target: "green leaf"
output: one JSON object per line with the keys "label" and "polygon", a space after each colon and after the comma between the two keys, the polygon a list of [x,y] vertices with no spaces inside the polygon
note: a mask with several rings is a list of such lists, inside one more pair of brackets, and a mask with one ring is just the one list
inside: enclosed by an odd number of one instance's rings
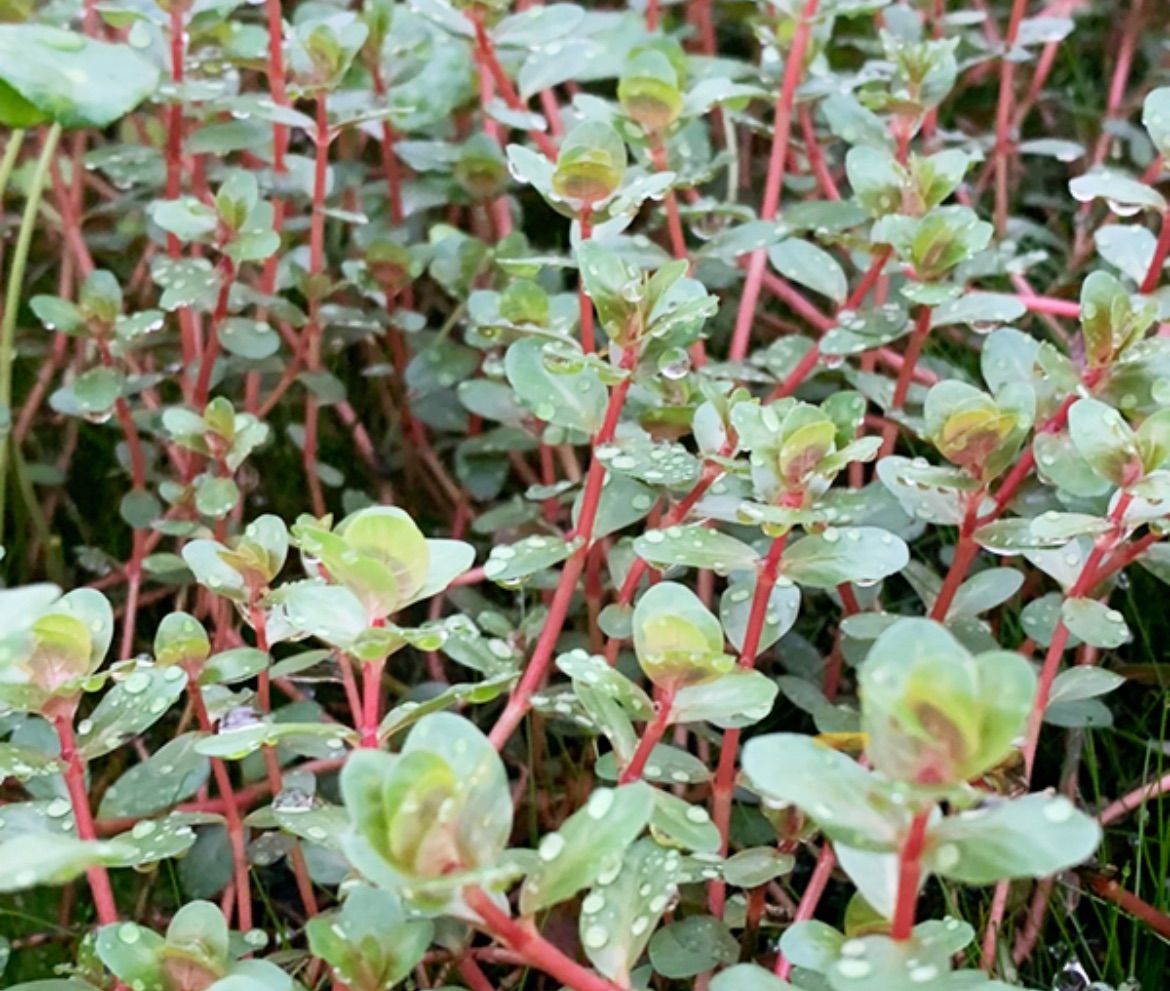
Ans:
{"label": "green leaf", "polygon": [[0,842],[0,861],[13,868],[0,873],[0,893],[22,891],[42,884],[60,886],[72,880],[91,867],[103,865],[122,856],[133,853],[133,847],[129,848],[115,840],[83,841],[72,836],[55,833],[40,832],[20,834]]}
{"label": "green leaf", "polygon": [[221,726],[215,735],[203,738],[194,745],[200,754],[227,760],[241,760],[265,746],[283,746],[297,753],[322,758],[343,754],[345,742],[355,736],[352,730],[335,723],[287,722],[247,722],[238,726]]}
{"label": "green leaf", "polygon": [[46,330],[80,336],[86,331],[85,315],[81,309],[67,300],[55,296],[39,295],[33,297],[29,302],[30,307],[44,326]]}
{"label": "green leaf", "polygon": [[882,631],[859,671],[863,726],[869,737],[867,752],[875,767],[890,778],[928,786],[954,785],[978,776],[1002,760],[1025,725],[1035,693],[1036,677],[1029,663],[1017,653],[993,650],[973,656],[942,625],[926,618],[905,618]]}
{"label": "green leaf", "polygon": [[641,782],[635,782],[615,789],[601,788],[594,790],[584,807],[569,817],[558,830],[543,837],[538,848],[538,863],[521,888],[520,910],[525,916],[566,900],[583,888],[594,884],[608,864],[620,861],[625,851],[647,825],[654,807],[654,789]]}
{"label": "green leaf", "polygon": [[1156,247],[1156,236],[1147,229],[1138,225],[1111,224],[1098,229],[1094,234],[1094,242],[1101,257],[1116,267],[1137,283],[1142,283],[1152,261]]}
{"label": "green leaf", "polygon": [[786,549],[781,562],[780,573],[797,584],[812,588],[829,588],[847,582],[865,585],[872,585],[901,570],[909,562],[909,551],[904,541],[888,531],[875,527],[831,527],[819,534],[811,534],[793,543]]}
{"label": "green leaf", "polygon": [[766,718],[771,711],[778,689],[775,683],[758,671],[736,668],[712,680],[706,680],[680,688],[675,695],[672,707],[672,721],[680,723],[707,721],[723,729],[742,728]]}
{"label": "green leaf", "polygon": [[[786,578],[775,583],[770,592],[764,622],[757,645],[757,653],[762,653],[783,636],[792,628],[800,610],[801,596],[799,589]],[[753,574],[746,580],[733,582],[728,585],[720,599],[720,618],[729,642],[738,650],[742,650],[757,585],[757,576]]]}
{"label": "green leaf", "polygon": [[1097,666],[1078,665],[1061,672],[1055,677],[1049,697],[1049,706],[1092,699],[1110,693],[1126,681],[1124,676]]}
{"label": "green leaf", "polygon": [[1124,215],[1139,209],[1164,210],[1166,206],[1164,198],[1150,187],[1121,173],[1106,169],[1099,169],[1074,178],[1069,184],[1069,189],[1074,199],[1083,203],[1090,202],[1095,199],[1105,199],[1114,212]]}
{"label": "green leaf", "polygon": [[506,585],[520,584],[524,580],[561,562],[570,556],[575,545],[559,538],[534,535],[513,544],[496,544],[484,565],[484,576],[495,582]]}
{"label": "green leaf", "polygon": [[674,689],[684,685],[707,683],[730,670],[733,661],[722,652],[723,632],[718,620],[688,587],[672,582],[660,582],[649,589],[638,599],[632,622],[635,651],[642,669],[654,684],[664,688]]}
{"label": "green leaf", "polygon": [[1139,479],[1144,472],[1136,437],[1121,415],[1107,404],[1095,399],[1079,399],[1068,411],[1069,436],[1076,450],[1099,476],[1115,485],[1121,486],[1131,484]]}
{"label": "green leaf", "polygon": [[1160,87],[1150,91],[1146,97],[1143,106],[1142,122],[1159,153],[1165,156],[1170,156],[1170,87]]}
{"label": "green leaf", "polygon": [[210,657],[206,662],[200,674],[199,681],[201,685],[218,684],[233,684],[254,677],[269,666],[270,656],[265,652],[255,648],[241,647],[218,653]]}
{"label": "green leaf", "polygon": [[677,851],[666,851],[651,839],[641,839],[633,843],[620,859],[608,862],[598,876],[596,885],[582,901],[579,922],[580,939],[587,957],[600,973],[622,985],[626,984],[632,967],[641,956],[657,925],[676,893],[681,861]]}
{"label": "green leaf", "polygon": [[1083,642],[1099,648],[1114,649],[1127,643],[1133,638],[1123,615],[1103,602],[1082,597],[1064,599],[1061,611],[1063,621],[1071,633]]}
{"label": "green leaf", "polygon": [[1095,820],[1076,809],[1066,797],[1057,795],[1033,794],[1018,799],[1002,800],[985,808],[945,818],[930,828],[925,863],[934,873],[970,884],[990,884],[1005,878],[1046,877],[1082,862],[1093,854],[1101,840],[1101,829]]}
{"label": "green leaf", "polygon": [[944,303],[933,310],[930,323],[931,328],[960,324],[965,324],[978,331],[986,333],[997,325],[1010,323],[1022,317],[1026,311],[1024,305],[1014,296],[983,292],[968,292],[957,299]]}
{"label": "green leaf", "polygon": [[78,725],[77,740],[79,750],[89,760],[112,751],[150,727],[159,720],[182,694],[187,682],[186,672],[176,667],[147,667],[136,668],[109,689],[91,715]]}
{"label": "green leaf", "polygon": [[657,932],[649,944],[650,961],[656,972],[669,979],[689,978],[718,966],[735,962],[739,956],[739,943],[723,922],[713,916],[692,916],[674,923]]}
{"label": "green leaf", "polygon": [[548,423],[592,434],[600,427],[607,399],[607,390],[591,366],[583,364],[578,370],[550,371],[546,364],[543,342],[536,338],[522,338],[510,346],[505,357],[505,367],[509,381],[523,403],[531,409],[536,417]]}
{"label": "green leaf", "polygon": [[726,575],[733,571],[749,570],[755,567],[759,559],[757,552],[748,545],[724,533],[701,524],[685,526],[673,526],[664,530],[648,529],[634,541],[635,552],[646,561],[660,569],[673,565],[713,570],[720,575]]}
{"label": "green leaf", "polygon": [[665,842],[687,849],[706,853],[719,854],[721,839],[719,831],[704,808],[690,803],[666,791],[654,790],[654,808],[650,823],[652,834]]}
{"label": "green leaf", "polygon": [[155,92],[159,74],[154,64],[127,44],[107,44],[70,31],[44,25],[27,23],[0,25],[0,80],[7,91],[0,100],[0,117],[7,127],[24,127],[50,119],[67,128],[91,127],[104,129]]}
{"label": "green leaf", "polygon": [[963,583],[956,592],[946,616],[947,620],[963,617],[975,617],[1005,602],[1016,594],[1024,583],[1024,574],[1015,569],[1005,568],[989,568],[976,574]]}
{"label": "green leaf", "polygon": [[408,920],[398,897],[391,893],[364,886],[350,889],[340,910],[315,917],[307,923],[306,932],[311,952],[330,964],[337,978],[356,991],[382,991],[404,979],[421,959],[433,937],[434,927],[430,920]]}
{"label": "green leaf", "polygon": [[743,748],[742,767],[751,787],[766,800],[796,805],[816,822],[830,839],[863,849],[885,851],[896,849],[909,818],[907,810],[891,801],[889,787],[851,758],[804,735],[780,733],[751,738]]}
{"label": "green leaf", "polygon": [[793,986],[774,975],[771,971],[758,965],[748,963],[734,965],[716,974],[710,982],[710,991],[789,991]]}
{"label": "green leaf", "polygon": [[34,748],[10,743],[0,743],[0,776],[7,777],[23,782],[42,777],[51,777],[60,773],[62,766],[58,758]]}
{"label": "green leaf", "polygon": [[795,862],[794,857],[769,846],[764,846],[741,850],[723,863],[723,876],[729,884],[744,888],[755,888],[767,883],[775,878],[791,872]]}
{"label": "green leaf", "polygon": [[151,930],[132,922],[103,925],[97,932],[94,947],[103,964],[121,981],[127,986],[140,987],[145,991],[166,991],[167,979],[161,954],[166,944],[164,938]]}
{"label": "green leaf", "polygon": [[158,227],[185,242],[193,241],[215,231],[219,220],[214,210],[193,196],[188,196],[170,200],[159,200],[152,203],[149,212],[151,219]]}
{"label": "green leaf", "polygon": [[217,519],[225,517],[235,508],[240,498],[240,492],[234,480],[230,478],[204,476],[195,485],[195,506],[202,515]]}
{"label": "green leaf", "polygon": [[171,807],[195,794],[208,778],[210,767],[208,760],[193,748],[199,736],[193,733],[185,733],[169,741],[144,761],[132,767],[124,773],[104,791],[98,814],[102,818],[143,817]]}
{"label": "green leaf", "polygon": [[825,250],[808,241],[797,238],[790,238],[770,248],[768,252],[769,261],[780,274],[829,298],[839,305],[843,303],[848,293],[847,279],[839,263]]}

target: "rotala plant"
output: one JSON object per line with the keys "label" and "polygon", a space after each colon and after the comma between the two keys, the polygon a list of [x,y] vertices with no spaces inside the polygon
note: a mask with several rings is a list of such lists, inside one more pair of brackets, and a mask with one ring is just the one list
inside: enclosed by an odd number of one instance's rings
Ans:
{"label": "rotala plant", "polygon": [[0,5],[0,985],[24,991],[682,991],[960,991],[1016,987],[1084,991],[1162,987],[1169,960],[1164,595],[1170,572],[1169,56],[1167,6],[1140,0],[641,0],[604,4],[493,0],[64,0]]}

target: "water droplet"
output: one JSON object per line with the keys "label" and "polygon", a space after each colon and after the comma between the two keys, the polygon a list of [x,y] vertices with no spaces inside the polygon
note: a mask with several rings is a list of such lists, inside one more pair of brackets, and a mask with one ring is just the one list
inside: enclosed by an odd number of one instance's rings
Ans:
{"label": "water droplet", "polygon": [[591,796],[586,805],[587,815],[591,818],[597,820],[603,818],[612,808],[614,801],[614,793],[612,789],[605,788],[596,790]]}
{"label": "water droplet", "polygon": [[608,932],[603,926],[595,925],[587,928],[583,936],[583,941],[587,948],[598,949],[604,946],[608,940],[609,936]]}
{"label": "water droplet", "polygon": [[667,380],[678,380],[684,378],[690,370],[691,364],[687,351],[679,347],[667,348],[660,356],[657,363],[658,370]]}
{"label": "water droplet", "polygon": [[851,979],[859,979],[868,976],[872,970],[872,966],[868,961],[856,959],[844,959],[837,961],[835,966],[838,973],[843,977]]}
{"label": "water droplet", "polygon": [[135,923],[124,923],[118,930],[119,939],[124,943],[131,945],[137,942],[140,937],[140,929]]}
{"label": "water droplet", "polygon": [[914,967],[909,972],[909,977],[912,982],[917,983],[922,983],[933,980],[939,975],[939,971],[938,967],[932,964],[926,964]]}
{"label": "water droplet", "polygon": [[687,809],[685,815],[686,819],[693,823],[706,823],[709,819],[709,815],[705,809],[699,806],[692,806]]}
{"label": "water droplet", "polygon": [[141,820],[135,824],[131,831],[133,837],[137,839],[143,839],[154,833],[157,827],[156,823],[151,820]]}
{"label": "water droplet", "polygon": [[593,892],[588,895],[582,902],[582,910],[584,914],[591,915],[599,912],[605,907],[605,896],[599,893]]}
{"label": "water droplet", "polygon": [[541,860],[548,862],[552,861],[561,853],[565,846],[564,838],[558,833],[550,833],[543,838],[540,843],[538,849],[538,854]]}
{"label": "water droplet", "polygon": [[957,865],[960,859],[960,851],[954,844],[943,844],[937,850],[935,856],[935,860],[938,867],[943,870],[947,870]]}
{"label": "water droplet", "polygon": [[1066,823],[1072,816],[1075,810],[1071,802],[1062,797],[1054,797],[1043,809],[1043,817],[1054,824]]}

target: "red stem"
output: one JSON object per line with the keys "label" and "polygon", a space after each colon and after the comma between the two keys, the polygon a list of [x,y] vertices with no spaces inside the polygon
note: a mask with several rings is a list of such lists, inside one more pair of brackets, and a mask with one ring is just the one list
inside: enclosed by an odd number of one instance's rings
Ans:
{"label": "red stem", "polygon": [[[211,767],[223,804],[222,808],[232,849],[233,869],[236,893],[238,929],[246,930],[251,929],[253,924],[249,874],[243,824],[234,789],[224,762],[218,758],[210,758]],[[211,735],[214,731],[197,678],[197,672],[189,672],[188,695],[201,731]]]}
{"label": "red stem", "polygon": [[[466,15],[474,27],[478,60],[481,68],[487,70],[500,94],[511,109],[523,113],[531,112],[520,97],[507,74],[501,66],[495,53],[494,46],[479,13]],[[555,160],[557,156],[556,144],[543,132],[529,129],[528,134],[531,139],[550,160]]]}
{"label": "red stem", "polygon": [[[592,541],[592,536],[606,472],[603,463],[594,454],[587,472],[578,521],[574,535],[582,544],[566,562],[549,607],[549,611],[533,654],[520,681],[490,733],[490,738],[497,751],[503,747],[528,710],[531,697],[547,672],[557,641],[566,619],[569,605],[578,585]],[[611,391],[603,423],[592,441],[593,452],[612,440],[632,379],[626,376]],[[622,357],[621,366],[624,371],[631,371],[637,361],[637,352],[631,348]]]}
{"label": "red stem", "polygon": [[[813,918],[817,906],[826,888],[836,864],[835,854],[830,844],[826,841],[822,846],[815,866],[802,896],[793,920],[794,923],[807,921]],[[777,958],[774,970],[775,974],[783,980],[787,980],[794,965],[781,953]]]}
{"label": "red stem", "polygon": [[[805,53],[811,32],[811,22],[817,11],[820,0],[806,0],[794,32],[791,47],[786,58],[783,79],[776,101],[773,128],[773,137],[760,216],[764,220],[772,220],[777,214],[788,152],[795,95],[804,67]],[[766,260],[766,251],[758,250],[751,254],[728,356],[730,361],[740,361],[746,358]]]}
{"label": "red stem", "polygon": [[617,986],[578,964],[542,937],[528,920],[518,921],[501,909],[482,888],[470,887],[463,890],[464,901],[483,921],[488,932],[510,949],[521,955],[529,965],[544,972],[574,991],[621,991]]}
{"label": "red stem", "polygon": [[222,280],[214,310],[211,316],[203,354],[200,361],[199,370],[193,393],[193,404],[196,410],[201,410],[208,404],[211,375],[220,350],[219,339],[219,329],[227,314],[230,292],[235,276],[235,266],[225,254],[221,261],[220,267]]}
{"label": "red stem", "polygon": [[[746,670],[754,667],[772,593],[788,538],[787,531],[774,539],[758,574],[738,665]],[[716,773],[712,788],[713,820],[721,835],[721,851],[725,854],[728,848],[731,806],[734,787],[735,769],[740,732],[737,728],[724,731]],[[710,882],[708,897],[712,914],[721,917],[725,902],[725,883],[721,878]]]}
{"label": "red stem", "polygon": [[[584,352],[592,354],[595,350],[594,315],[592,301],[585,292],[583,278],[579,277],[578,294],[581,345]],[[591,237],[592,230],[590,206],[583,207],[578,217],[580,229],[580,241],[583,243]]]}
{"label": "red stem", "polygon": [[[69,796],[79,838],[89,842],[98,839],[85,781],[85,771],[81,757],[76,747],[71,715],[60,714],[53,720],[60,747],[60,756],[65,765],[63,776]],[[87,869],[86,873],[100,924],[106,925],[117,922],[118,914],[108,873],[105,867],[99,865]]]}
{"label": "red stem", "polygon": [[924,851],[926,832],[931,810],[927,809],[915,814],[899,856],[899,866],[897,899],[890,933],[894,940],[903,941],[910,939],[914,924],[916,907],[921,876],[921,858]]}
{"label": "red stem", "polygon": [[[1044,714],[1061,658],[1069,637],[1069,630],[1061,619],[1057,624],[1042,667],[1036,694],[1029,720],[1023,751],[1027,775],[1030,780]],[[1124,535],[1122,520],[1133,498],[1128,492],[1122,492],[1107,518],[1113,527],[1097,538],[1082,567],[1079,577],[1066,594],[1068,598],[1082,597],[1093,588],[1098,568],[1105,556],[1115,548]]]}
{"label": "red stem", "polygon": [[1161,220],[1161,227],[1155,250],[1144,278],[1139,288],[1140,293],[1151,293],[1158,286],[1167,256],[1170,251],[1170,213],[1163,213]]}
{"label": "red stem", "polygon": [[[915,327],[904,355],[904,362],[897,378],[890,410],[899,411],[904,407],[912,379],[915,366],[922,352],[930,331],[931,307],[922,305],[918,310]],[[897,436],[897,423],[890,423],[883,432],[883,443],[879,457],[885,457],[892,452]]]}
{"label": "red stem", "polygon": [[1027,6],[1027,0],[1013,0],[1004,42],[1005,56],[1001,57],[999,87],[996,116],[996,137],[994,149],[996,184],[995,213],[996,229],[1002,237],[1006,229],[1008,205],[1008,155],[1012,144],[1010,132],[1011,112],[1013,102],[1015,63],[1006,56],[1015,45],[1019,34],[1019,28]]}
{"label": "red stem", "polygon": [[381,677],[384,661],[373,661],[362,664],[362,693],[361,724],[359,729],[362,748],[375,748],[379,747],[378,728],[380,720],[381,688]]}
{"label": "red stem", "polygon": [[[770,392],[765,402],[769,402],[792,395],[814,370],[821,356],[820,344],[818,340],[801,359],[785,379]],[[886,247],[874,257],[869,267],[853,292],[837,311],[837,315],[844,311],[853,309],[860,305],[881,276],[885,266],[892,254],[892,248]],[[823,334],[836,326],[836,320],[826,318],[826,326],[821,328]]]}
{"label": "red stem", "polygon": [[658,700],[655,716],[647,725],[629,765],[623,770],[619,778],[619,786],[641,779],[647,761],[654,748],[662,738],[669,724],[672,713],[674,694],[674,690],[666,690]]}
{"label": "red stem", "polygon": [[1085,878],[1091,890],[1100,897],[1112,902],[1128,913],[1138,919],[1164,939],[1170,940],[1170,916],[1121,887],[1116,880],[1090,872],[1085,874]]}
{"label": "red stem", "polygon": [[[270,93],[276,106],[284,106],[288,103],[285,89],[285,72],[283,60],[283,32],[281,0],[266,0],[266,7],[268,38],[268,62],[267,71]],[[284,158],[289,140],[288,127],[279,123],[273,123],[273,165],[275,173],[282,174],[286,168]]]}
{"label": "red stem", "polygon": [[[311,276],[318,276],[324,271],[324,232],[328,153],[330,140],[327,111],[327,94],[323,89],[316,96],[315,163],[312,207],[310,226],[310,254],[309,271]],[[302,458],[314,514],[321,517],[325,512],[325,500],[316,465],[318,444],[319,404],[313,390],[307,390],[305,404],[305,419]],[[309,371],[319,371],[322,329],[320,323],[320,298],[315,290],[309,305],[309,320],[305,329],[306,339],[306,363]]]}
{"label": "red stem", "polygon": [[973,537],[978,521],[978,508],[984,497],[985,490],[981,488],[975,492],[968,494],[966,512],[959,530],[959,536],[950,567],[930,614],[930,618],[940,622],[945,621],[955,595],[965,578],[970,566],[977,554],[979,548]]}

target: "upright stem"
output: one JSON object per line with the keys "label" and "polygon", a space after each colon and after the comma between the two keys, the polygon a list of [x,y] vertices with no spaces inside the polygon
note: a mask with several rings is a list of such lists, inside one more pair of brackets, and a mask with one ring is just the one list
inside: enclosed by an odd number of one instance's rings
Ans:
{"label": "upright stem", "polygon": [[969,494],[965,515],[960,527],[959,535],[951,565],[938,595],[931,610],[930,618],[940,622],[945,621],[955,595],[961,585],[978,551],[978,546],[973,537],[977,525],[979,505],[984,498],[985,490],[981,488]]}
{"label": "upright stem", "polygon": [[[287,106],[287,98],[285,88],[285,72],[283,58],[283,20],[280,0],[266,0],[266,9],[268,36],[268,61],[267,72],[270,92],[276,106]],[[279,175],[286,169],[284,158],[287,148],[289,135],[287,126],[276,122],[273,126],[273,169]]]}
{"label": "upright stem", "polygon": [[[61,758],[65,765],[63,775],[69,795],[78,835],[83,840],[90,841],[98,839],[85,782],[85,772],[82,760],[76,748],[71,715],[59,715],[53,720],[59,742]],[[106,925],[117,921],[118,915],[107,870],[101,865],[86,869],[86,873],[100,923]]]}
{"label": "upright stem", "polygon": [[1139,289],[1143,293],[1151,293],[1158,285],[1167,256],[1170,251],[1170,211],[1162,213],[1160,233],[1149,265]]}
{"label": "upright stem", "polygon": [[44,189],[61,132],[61,125],[54,123],[46,133],[39,158],[31,178],[11,263],[5,295],[3,316],[0,325],[0,544],[3,544],[6,504],[6,486],[11,424],[12,396],[12,372],[15,355],[15,330],[31,242]]}
{"label": "upright stem", "polygon": [[378,728],[380,720],[381,678],[384,661],[373,661],[362,664],[362,701],[360,733],[360,745],[364,748],[377,748],[379,744],[378,737]]}
{"label": "upright stem", "polygon": [[663,692],[657,703],[655,717],[648,723],[636,750],[629,764],[622,772],[619,778],[619,784],[628,784],[641,778],[647,761],[654,748],[662,738],[669,724],[672,713],[674,697],[674,689]]}
{"label": "upright stem", "polygon": [[[498,61],[493,44],[480,15],[472,14],[468,16],[475,30],[477,61],[481,72],[487,72],[507,105],[514,111],[526,114],[530,112],[513,85],[511,80]],[[555,160],[557,156],[556,144],[543,131],[529,130],[528,135],[549,160]]]}
{"label": "upright stem", "polygon": [[[592,302],[585,292],[584,288],[583,277],[579,276],[578,296],[581,346],[586,353],[591,353],[595,351],[594,316]],[[583,244],[591,237],[592,230],[590,206],[586,205],[579,214],[580,239]]]}
{"label": "upright stem", "polygon": [[[824,841],[815,866],[799,903],[793,923],[811,920],[836,865],[836,856],[829,841]],[[774,971],[780,979],[787,980],[794,965],[781,953],[777,958]]]}
{"label": "upright stem", "polygon": [[[899,411],[904,408],[913,376],[915,366],[922,352],[930,330],[931,308],[927,306],[921,306],[918,311],[915,326],[904,356],[904,360],[897,379],[891,405],[892,410]],[[883,440],[880,457],[884,457],[892,452],[897,436],[897,423],[891,423],[883,433]]]}
{"label": "upright stem", "polygon": [[1012,143],[1010,128],[1014,86],[1015,63],[1007,56],[1016,43],[1028,0],[1013,0],[1009,21],[1003,44],[1005,51],[1001,57],[999,87],[996,117],[995,164],[996,189],[995,200],[995,219],[997,232],[1002,236],[1006,229],[1008,206],[1008,158]]}
{"label": "upright stem", "polygon": [[[234,883],[235,881],[238,928],[246,931],[252,927],[253,923],[249,873],[243,824],[236,795],[225,764],[220,758],[210,758],[211,768],[223,803],[222,808],[232,852]],[[200,731],[211,735],[214,731],[195,672],[189,672],[188,694]]]}
{"label": "upright stem", "polygon": [[[760,216],[765,221],[772,220],[777,214],[787,158],[796,90],[803,71],[805,54],[811,31],[811,22],[819,6],[819,0],[806,0],[794,33],[791,47],[787,56],[782,84],[776,100],[773,128],[773,137]],[[728,356],[730,361],[741,361],[746,357],[766,259],[766,251],[758,250],[751,254]]]}
{"label": "upright stem", "polygon": [[909,939],[913,930],[919,887],[921,880],[921,858],[924,851],[926,832],[930,814],[930,808],[917,812],[911,822],[909,830],[899,855],[897,900],[890,934],[894,940],[904,941]]}
{"label": "upright stem", "polygon": [[[750,669],[754,667],[773,589],[775,585],[788,536],[787,531],[773,540],[768,553],[758,574],[739,662],[740,667]],[[739,729],[729,729],[724,732],[715,778],[712,789],[713,821],[720,832],[722,853],[728,849],[730,818],[736,763],[740,733]],[[711,882],[709,889],[709,904],[713,914],[721,917],[725,901],[725,881],[719,879]]]}
{"label": "upright stem", "polygon": [[[592,543],[592,537],[606,472],[604,465],[594,454],[587,472],[575,536],[582,543],[565,564],[549,607],[549,611],[532,656],[519,683],[511,694],[503,712],[490,732],[490,739],[497,750],[502,748],[528,711],[531,697],[546,673],[567,615],[569,605],[576,590]],[[604,420],[592,443],[593,452],[612,440],[631,384],[631,377],[625,377],[611,391]],[[622,371],[631,372],[637,362],[638,355],[635,348],[629,348],[622,357]]]}
{"label": "upright stem", "polygon": [[[1070,632],[1062,619],[1057,622],[1041,671],[1035,698],[1029,720],[1023,752],[1027,777],[1031,778],[1040,732],[1052,687]],[[1086,558],[1078,577],[1067,593],[1069,599],[1085,596],[1099,579],[1098,569],[1106,555],[1114,549],[1124,534],[1124,516],[1133,498],[1128,492],[1122,491],[1108,517],[1112,529],[1098,536]]]}
{"label": "upright stem", "polygon": [[[315,162],[312,207],[310,223],[310,253],[309,272],[311,277],[320,276],[324,269],[324,243],[325,209],[329,140],[326,93],[323,89],[316,96]],[[317,468],[319,404],[313,391],[309,389],[306,396],[303,450],[303,463],[314,513],[320,517],[325,511],[325,500]],[[309,371],[319,371],[322,329],[320,323],[320,286],[315,284],[309,306],[309,321],[306,327],[306,363]]]}
{"label": "upright stem", "polygon": [[18,159],[26,132],[22,129],[15,129],[10,132],[3,156],[0,160],[0,205],[2,205],[8,181]]}

